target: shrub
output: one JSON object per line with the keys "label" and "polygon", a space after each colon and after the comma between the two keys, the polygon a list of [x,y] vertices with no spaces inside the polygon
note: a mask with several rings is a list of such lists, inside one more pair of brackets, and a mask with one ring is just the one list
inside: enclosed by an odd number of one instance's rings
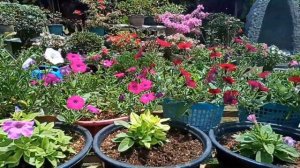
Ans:
{"label": "shrub", "polygon": [[38,7],[30,5],[23,5],[16,3],[12,3],[0,2],[0,16],[2,15],[6,17],[7,12],[8,13],[12,16],[13,16],[15,20],[14,24],[15,30],[20,38],[23,40],[27,40],[28,38],[32,38],[38,35],[42,32],[43,27],[46,25],[46,20],[47,22],[46,16],[42,10]]}
{"label": "shrub", "polygon": [[67,41],[66,46],[66,50],[72,52],[88,53],[89,52],[96,52],[100,51],[104,42],[102,37],[99,36],[94,33],[88,32],[75,32]]}

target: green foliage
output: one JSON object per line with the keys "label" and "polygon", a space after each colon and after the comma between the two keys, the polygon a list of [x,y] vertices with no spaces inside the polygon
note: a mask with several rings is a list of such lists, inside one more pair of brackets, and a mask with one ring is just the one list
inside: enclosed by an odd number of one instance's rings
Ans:
{"label": "green foliage", "polygon": [[75,52],[80,52],[84,53],[93,52],[99,52],[101,49],[104,42],[102,37],[97,35],[97,34],[89,32],[77,32],[73,34],[72,35],[67,41],[66,44],[66,51]]}
{"label": "green foliage", "polygon": [[146,0],[148,1],[142,0],[126,0],[124,1],[118,2],[117,8],[123,12],[128,15],[147,15],[149,10],[151,10],[153,2],[153,0]]}
{"label": "green foliage", "polygon": [[240,143],[238,150],[241,154],[247,157],[251,158],[255,158],[256,161],[264,163],[273,163],[275,158],[279,159],[285,162],[294,163],[300,156],[299,152],[294,148],[284,143],[282,135],[276,134],[272,129],[270,125],[261,125],[256,123],[251,130],[247,131],[244,133],[234,136],[235,140]]}
{"label": "green foliage", "polygon": [[57,167],[61,161],[67,157],[67,154],[75,153],[75,151],[69,147],[71,138],[70,136],[66,136],[62,130],[56,129],[54,127],[54,123],[42,123],[36,122],[33,136],[29,138],[27,137],[22,137],[19,139],[13,141],[7,138],[5,133],[1,128],[0,131],[0,167],[13,167],[18,166],[22,158],[27,163],[38,168],[42,167],[45,162],[49,161],[53,167]]}
{"label": "green foliage", "polygon": [[138,116],[137,114],[133,113],[130,114],[130,123],[128,123],[124,121],[115,121],[115,125],[121,125],[128,129],[128,132],[124,132],[117,135],[115,139],[112,140],[115,142],[120,143],[118,149],[119,152],[123,152],[126,151],[131,148],[135,144],[146,148],[149,149],[155,145],[163,145],[163,143],[167,141],[166,132],[170,129],[170,125],[163,124],[161,123],[170,120],[168,119],[160,119],[159,117],[151,115],[150,111],[148,111]]}
{"label": "green foliage", "polygon": [[215,14],[210,14],[207,18],[207,22],[204,26],[206,44],[213,45],[217,45],[221,44],[228,45],[230,44],[233,37],[235,37],[239,30],[243,27],[243,23],[238,19],[229,15],[222,13],[213,13]]}
{"label": "green foliage", "polygon": [[153,12],[151,13],[156,14],[165,14],[163,13],[169,12],[173,14],[180,14],[184,12],[185,12],[186,9],[185,6],[172,3],[166,2],[165,4],[161,5],[160,5],[156,8],[152,8]]}
{"label": "green foliage", "polygon": [[46,16],[42,10],[38,7],[30,5],[23,5],[16,3],[12,3],[0,2],[0,16],[4,16],[4,18],[8,17],[9,20],[13,20],[10,18],[14,18],[13,24],[18,35],[22,40],[26,40],[29,38],[35,37],[41,33],[43,28],[46,24],[47,20]]}

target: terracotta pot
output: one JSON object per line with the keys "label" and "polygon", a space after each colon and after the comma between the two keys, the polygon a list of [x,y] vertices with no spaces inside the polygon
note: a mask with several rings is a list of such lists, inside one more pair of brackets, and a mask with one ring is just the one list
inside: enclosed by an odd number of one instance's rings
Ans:
{"label": "terracotta pot", "polygon": [[14,32],[14,26],[12,25],[6,25],[0,24],[0,34],[4,34],[6,32]]}
{"label": "terracotta pot", "polygon": [[103,128],[109,125],[114,123],[114,121],[122,120],[127,121],[129,120],[129,118],[127,115],[126,117],[122,117],[113,119],[98,121],[78,121],[75,123],[89,130],[90,132],[93,136],[99,131]]}
{"label": "terracotta pot", "polygon": [[173,35],[177,33],[178,33],[176,29],[172,28],[168,28],[168,26],[165,30],[166,37],[167,36]]}
{"label": "terracotta pot", "polygon": [[144,21],[145,17],[142,15],[132,15],[130,16],[129,17],[129,21],[132,26],[141,27],[144,25]]}
{"label": "terracotta pot", "polygon": [[58,122],[59,121],[56,116],[46,115],[42,116],[37,116],[35,119],[42,123],[44,122],[48,122],[46,123],[51,122]]}

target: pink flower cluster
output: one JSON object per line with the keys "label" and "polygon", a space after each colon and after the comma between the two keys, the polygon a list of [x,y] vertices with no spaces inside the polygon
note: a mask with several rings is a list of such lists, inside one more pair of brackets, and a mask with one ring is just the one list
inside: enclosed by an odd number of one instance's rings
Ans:
{"label": "pink flower cluster", "polygon": [[76,73],[82,73],[86,72],[87,68],[87,66],[84,62],[84,59],[78,54],[69,53],[68,55],[67,53],[67,58],[71,64],[72,65],[70,65],[73,72]]}
{"label": "pink flower cluster", "polygon": [[[147,79],[141,79],[141,82],[139,83],[135,81],[133,81],[128,84],[128,88],[129,92],[133,93],[134,94],[139,94],[146,91],[150,91],[152,89],[153,85],[152,81],[151,81]],[[145,93],[140,97],[140,101],[144,104],[148,104],[156,99],[155,93],[153,92],[149,92],[151,93]]]}
{"label": "pink flower cluster", "polygon": [[[67,99],[67,108],[71,110],[78,110],[76,111],[84,109],[85,105],[85,100],[80,96],[78,96],[74,95],[76,96],[71,96],[71,97]],[[92,105],[87,105],[86,108],[88,111],[94,114],[98,114],[102,111],[96,107]]]}
{"label": "pink flower cluster", "polygon": [[185,15],[179,14],[173,14],[169,12],[164,13],[166,14],[159,15],[159,21],[163,23],[166,27],[176,29],[176,31],[177,31],[181,33],[189,33],[196,30],[196,28],[202,25],[202,20],[208,16],[208,13],[204,12],[203,13],[204,8],[203,5],[198,5],[196,9],[190,14]]}

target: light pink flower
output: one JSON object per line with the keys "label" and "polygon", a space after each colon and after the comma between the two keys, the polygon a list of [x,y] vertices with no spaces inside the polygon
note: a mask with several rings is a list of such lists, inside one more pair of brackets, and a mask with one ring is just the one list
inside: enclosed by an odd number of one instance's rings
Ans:
{"label": "light pink flower", "polygon": [[125,77],[125,73],[117,73],[114,75],[116,78],[120,78],[118,79]]}
{"label": "light pink flower", "polygon": [[109,60],[104,60],[102,63],[104,67],[109,68],[113,66],[114,62],[115,61]]}
{"label": "light pink flower", "polygon": [[88,111],[94,114],[98,114],[102,111],[96,107],[92,105],[88,105],[87,107]]}
{"label": "light pink flower", "polygon": [[155,93],[151,92],[152,93],[147,93],[142,95],[140,99],[140,101],[144,104],[148,104],[155,100],[156,98]]}
{"label": "light pink flower", "polygon": [[3,124],[3,131],[7,133],[8,134],[8,138],[13,140],[18,139],[23,135],[25,137],[31,137],[33,135],[34,129],[34,121],[5,121]]}
{"label": "light pink flower", "polygon": [[248,116],[247,119],[252,122],[255,123],[257,123],[257,120],[255,114],[252,114]]}
{"label": "light pink flower", "polygon": [[300,64],[295,60],[292,61],[288,64],[293,67],[296,66],[298,66]]}
{"label": "light pink flower", "polygon": [[78,96],[70,96],[72,97],[68,98],[67,103],[67,108],[71,110],[82,110],[84,108],[85,102],[85,101],[82,97]]}

